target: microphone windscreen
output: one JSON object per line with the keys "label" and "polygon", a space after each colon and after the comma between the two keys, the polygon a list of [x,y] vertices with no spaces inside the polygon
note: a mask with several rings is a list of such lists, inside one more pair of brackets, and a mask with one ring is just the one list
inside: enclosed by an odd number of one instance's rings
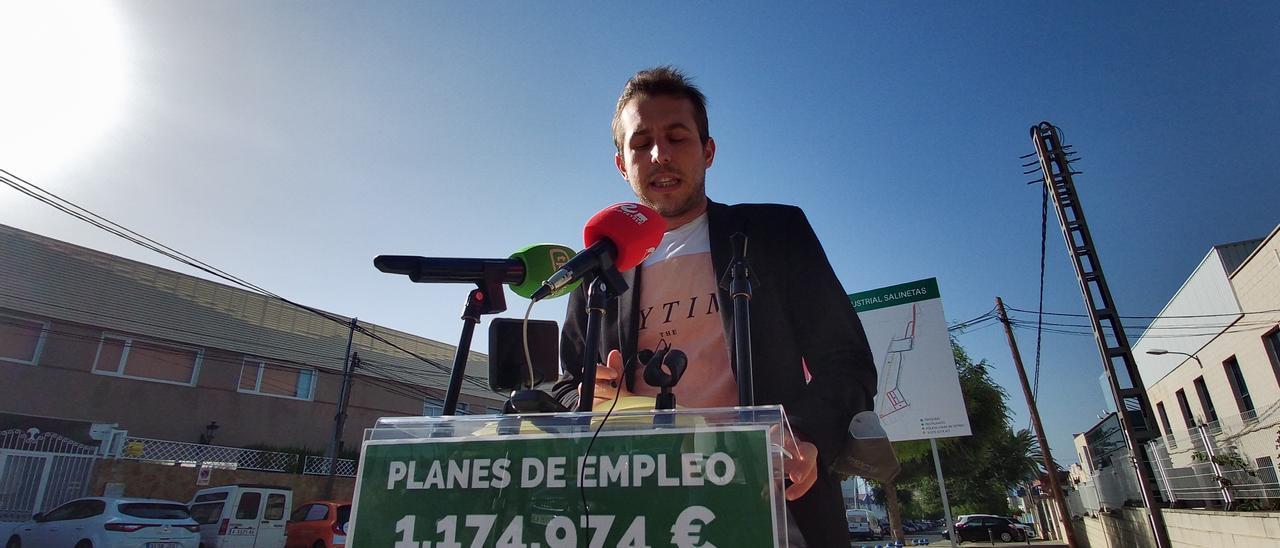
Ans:
{"label": "microphone windscreen", "polygon": [[[521,261],[525,267],[525,276],[522,283],[510,285],[513,292],[524,298],[531,298],[533,293],[539,289],[545,280],[557,271],[577,253],[570,247],[557,244],[534,244],[519,250],[509,257]],[[552,298],[567,294],[577,287],[581,281],[576,281],[546,296]]]}
{"label": "microphone windscreen", "polygon": [[601,210],[588,221],[584,229],[584,245],[588,247],[603,239],[607,239],[613,242],[616,248],[615,267],[620,272],[629,270],[637,266],[655,250],[667,229],[666,221],[653,208],[637,203],[618,203]]}

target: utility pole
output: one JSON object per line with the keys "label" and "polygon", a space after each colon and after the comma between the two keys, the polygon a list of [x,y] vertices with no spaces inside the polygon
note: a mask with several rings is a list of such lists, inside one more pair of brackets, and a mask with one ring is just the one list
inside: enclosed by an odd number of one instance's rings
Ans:
{"label": "utility pole", "polygon": [[1063,534],[1070,548],[1074,548],[1078,546],[1070,521],[1065,500],[1059,484],[1057,469],[1052,458],[1049,445],[1044,432],[1034,397],[1031,390],[1012,329],[1001,297],[996,297],[996,305],[1000,320],[1004,326],[1008,341],[1034,427],[1036,435],[1040,445],[1043,464],[1049,479],[1049,486],[1052,491],[1053,498],[1059,510],[1059,521],[1063,528]]}
{"label": "utility pole", "polygon": [[[1139,484],[1142,501],[1147,510],[1156,548],[1169,548],[1170,544],[1150,461],[1142,446],[1159,433],[1143,382],[1103,271],[1072,177],[1076,172],[1071,169],[1074,152],[1062,143],[1057,128],[1048,122],[1042,122],[1029,128],[1042,176],[1048,196],[1052,199],[1086,305],[1093,331],[1117,410],[1117,415]],[[1121,368],[1127,377],[1128,386],[1122,386],[1116,371]]]}
{"label": "utility pole", "polygon": [[349,400],[353,369],[357,366],[359,358],[351,352],[354,335],[358,322],[357,318],[352,318],[349,323],[349,336],[346,350],[343,377],[338,399],[336,405],[333,434],[329,445],[326,451],[328,465],[326,486],[324,491],[326,499],[332,499],[335,479],[337,456],[345,422],[347,405]]}

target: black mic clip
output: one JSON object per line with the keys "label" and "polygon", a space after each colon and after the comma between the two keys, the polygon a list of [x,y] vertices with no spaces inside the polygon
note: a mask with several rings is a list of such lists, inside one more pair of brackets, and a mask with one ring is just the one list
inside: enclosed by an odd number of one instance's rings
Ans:
{"label": "black mic clip", "polygon": [[728,267],[720,279],[719,284],[720,289],[729,292],[731,298],[739,296],[745,296],[750,299],[753,288],[760,285],[758,278],[751,275],[751,268],[746,258],[748,238],[743,232],[736,232],[730,236],[730,242],[732,254]]}
{"label": "black mic clip", "polygon": [[639,353],[638,358],[646,363],[643,375],[645,382],[651,386],[658,387],[660,391],[656,399],[655,410],[670,410],[675,409],[675,396],[672,390],[679,381],[687,367],[687,357],[685,353],[672,347],[668,342],[665,346],[660,346],[656,352],[646,350]]}
{"label": "black mic clip", "polygon": [[494,314],[504,312],[507,308],[505,300],[505,294],[502,288],[505,278],[505,268],[496,264],[485,264],[484,269],[484,280],[476,282],[477,290],[472,292],[473,300],[478,300],[478,313],[482,315],[487,314]]}
{"label": "black mic clip", "polygon": [[600,286],[607,298],[615,298],[629,290],[629,286],[620,272],[616,267],[612,257],[608,255],[603,255],[600,266],[589,279],[583,281],[592,290]]}

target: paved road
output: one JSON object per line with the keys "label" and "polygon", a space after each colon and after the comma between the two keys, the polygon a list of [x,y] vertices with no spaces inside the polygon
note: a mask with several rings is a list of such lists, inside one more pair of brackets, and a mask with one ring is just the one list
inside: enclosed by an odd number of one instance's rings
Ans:
{"label": "paved road", "polygon": [[[1039,548],[1067,548],[1065,542],[1049,540],[1033,540],[1029,543],[1023,542],[1006,543],[966,542],[959,546],[966,548],[980,548],[985,547],[1014,548],[1020,546],[1033,546]],[[908,534],[905,546],[926,545],[932,548],[951,547],[950,541],[943,539],[940,533],[925,533],[923,534]],[[855,548],[884,546],[892,541],[880,541],[851,541],[850,547]],[[912,544],[917,541],[922,544]]]}

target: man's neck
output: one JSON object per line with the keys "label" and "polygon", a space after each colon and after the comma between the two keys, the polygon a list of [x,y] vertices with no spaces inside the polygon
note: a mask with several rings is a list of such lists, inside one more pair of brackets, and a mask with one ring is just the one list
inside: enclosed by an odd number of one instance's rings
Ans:
{"label": "man's neck", "polygon": [[663,217],[667,224],[667,231],[673,231],[697,219],[707,211],[708,205],[708,200],[703,198],[701,205],[675,217]]}

